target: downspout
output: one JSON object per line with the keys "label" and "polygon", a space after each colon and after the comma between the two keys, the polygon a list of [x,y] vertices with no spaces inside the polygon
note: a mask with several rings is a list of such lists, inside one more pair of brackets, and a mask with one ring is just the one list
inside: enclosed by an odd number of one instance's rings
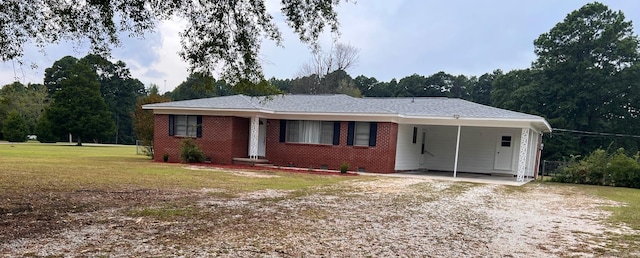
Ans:
{"label": "downspout", "polygon": [[[456,148],[454,164],[453,177],[456,178],[457,176],[458,159],[459,155],[460,139],[461,129],[461,125],[458,125],[457,132]],[[459,119],[459,115],[455,113],[454,117],[455,119]]]}

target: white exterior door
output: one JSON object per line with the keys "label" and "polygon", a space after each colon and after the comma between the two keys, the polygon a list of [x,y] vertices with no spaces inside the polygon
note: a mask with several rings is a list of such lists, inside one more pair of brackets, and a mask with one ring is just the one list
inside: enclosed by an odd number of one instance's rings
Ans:
{"label": "white exterior door", "polygon": [[260,119],[259,122],[258,141],[258,151],[257,155],[260,157],[264,157],[265,156],[266,148],[266,125],[267,121],[264,119]]}
{"label": "white exterior door", "polygon": [[500,134],[497,139],[496,153],[495,156],[494,169],[499,170],[512,170],[513,154],[513,150],[514,138],[512,134]]}

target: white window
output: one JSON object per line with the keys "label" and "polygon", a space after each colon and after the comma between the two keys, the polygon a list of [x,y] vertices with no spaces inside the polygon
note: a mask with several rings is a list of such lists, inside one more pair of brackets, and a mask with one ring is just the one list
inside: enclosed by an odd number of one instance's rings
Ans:
{"label": "white window", "polygon": [[369,146],[370,122],[356,122],[355,125],[355,134],[354,145],[359,146]]}
{"label": "white window", "polygon": [[180,136],[195,137],[197,136],[197,131],[198,125],[197,116],[179,115],[175,115],[174,128],[174,132],[176,136]]}
{"label": "white window", "polygon": [[325,144],[333,144],[333,126],[334,122],[324,121],[291,120],[287,121],[286,134],[286,141],[289,142],[302,143]]}

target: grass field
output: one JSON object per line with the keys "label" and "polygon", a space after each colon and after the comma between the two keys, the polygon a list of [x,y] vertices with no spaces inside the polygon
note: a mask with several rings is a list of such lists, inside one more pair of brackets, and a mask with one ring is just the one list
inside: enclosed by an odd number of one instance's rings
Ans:
{"label": "grass field", "polygon": [[288,172],[286,177],[274,178],[262,178],[240,177],[225,173],[217,173],[209,171],[185,170],[185,164],[154,163],[147,156],[135,154],[135,146],[86,145],[81,147],[63,144],[0,144],[0,173],[3,179],[0,183],[0,188],[15,194],[27,194],[31,192],[44,192],[75,191],[83,189],[104,190],[159,189],[183,189],[216,188],[238,193],[263,189],[277,189],[296,190],[311,186],[330,184],[350,179],[345,177],[321,176]]}
{"label": "grass field", "polygon": [[[502,247],[483,249],[489,238],[501,239],[496,228],[505,227],[499,218],[497,222],[486,215],[491,207],[517,207],[510,204],[500,204],[502,199],[537,207],[542,217],[553,205],[557,210],[566,207],[569,215],[581,209],[579,200],[604,199],[614,201],[619,205],[602,205],[599,209],[611,212],[605,222],[615,228],[626,226],[636,233],[640,228],[640,190],[633,189],[534,182],[522,187],[496,187],[487,185],[405,179],[394,180],[360,176],[349,177],[287,172],[263,171],[256,173],[210,169],[187,169],[188,165],[152,162],[147,156],[135,154],[135,146],[44,144],[34,143],[12,144],[0,143],[0,244],[22,239],[32,239],[37,248],[5,246],[6,250],[49,250],[54,251],[39,253],[19,253],[28,256],[43,256],[86,251],[91,255],[127,254],[122,244],[149,246],[150,250],[135,251],[140,255],[162,256],[183,254],[171,248],[201,250],[203,245],[211,247],[216,255],[274,256],[328,254],[335,248],[345,253],[357,254],[373,242],[378,243],[370,253],[374,256],[398,254],[421,254],[424,248],[448,250],[456,247],[446,243],[474,243],[470,239],[479,240],[474,254],[481,256],[502,252]],[[640,254],[640,235],[609,231],[603,236],[590,232],[579,233],[580,226],[572,231],[544,221],[536,225],[517,211],[505,211],[497,208],[489,212],[503,214],[507,220],[520,219],[503,239],[510,239],[544,233],[559,238],[554,240],[539,239],[542,253],[564,256],[594,252],[607,256]],[[114,242],[96,246],[88,242],[96,234]],[[433,229],[444,225],[455,227],[451,236]],[[606,244],[575,247],[575,239]],[[384,235],[399,237],[392,242],[400,245],[397,250],[385,247],[392,240]],[[356,241],[338,238],[347,234],[363,234]],[[555,219],[561,221],[583,220],[585,215]],[[543,199],[537,204],[530,204],[538,195],[559,199]],[[432,223],[428,230],[414,225]],[[545,249],[555,241],[559,247]],[[475,232],[471,237],[465,235],[468,230]],[[467,197],[482,203],[467,202]],[[67,249],[58,247],[64,241]],[[531,255],[540,250],[532,248]],[[26,240],[15,243],[32,243]],[[316,238],[325,235],[322,241]],[[423,245],[414,245],[427,240]]]}

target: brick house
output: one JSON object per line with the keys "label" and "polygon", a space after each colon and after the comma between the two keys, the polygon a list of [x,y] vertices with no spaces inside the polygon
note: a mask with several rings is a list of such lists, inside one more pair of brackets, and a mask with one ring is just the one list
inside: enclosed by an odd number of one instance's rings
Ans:
{"label": "brick house", "polygon": [[161,161],[164,153],[169,154],[170,162],[178,162],[179,142],[185,137],[193,137],[213,163],[231,164],[235,158],[265,159],[274,165],[336,169],[344,162],[349,163],[352,170],[382,173],[415,170],[431,170],[461,172],[500,174],[511,174],[522,180],[526,177],[532,177],[537,173],[542,135],[552,130],[547,121],[542,117],[486,106],[463,100],[439,97],[431,98],[355,98],[345,95],[289,95],[275,96],[270,99],[239,95],[143,105],[143,109],[152,109],[155,117],[154,160]]}

